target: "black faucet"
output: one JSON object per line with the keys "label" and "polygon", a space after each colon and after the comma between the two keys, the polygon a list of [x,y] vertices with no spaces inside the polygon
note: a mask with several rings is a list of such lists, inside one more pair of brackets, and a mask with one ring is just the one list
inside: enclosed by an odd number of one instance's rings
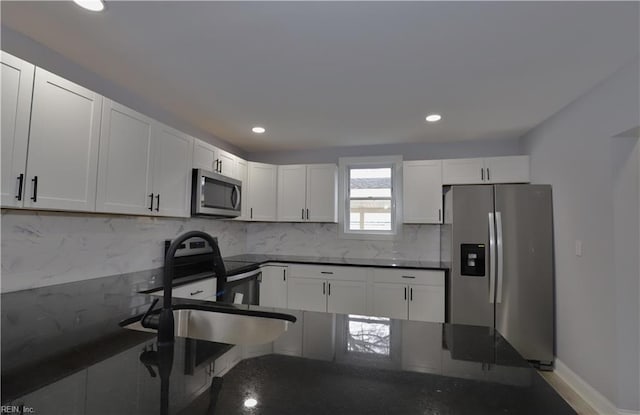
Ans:
{"label": "black faucet", "polygon": [[175,253],[182,243],[189,239],[196,237],[206,240],[213,251],[213,262],[212,266],[215,272],[219,289],[223,292],[226,281],[226,272],[217,242],[217,239],[204,232],[198,231],[191,231],[181,235],[174,239],[166,251],[163,278],[163,307],[159,314],[153,313],[154,308],[159,300],[155,299],[141,320],[141,326],[157,330],[157,351],[145,352],[143,362],[149,369],[151,365],[157,366],[161,382],[161,415],[168,415],[169,380],[173,363],[175,338],[174,331],[174,320],[172,304],[172,286],[174,271]]}

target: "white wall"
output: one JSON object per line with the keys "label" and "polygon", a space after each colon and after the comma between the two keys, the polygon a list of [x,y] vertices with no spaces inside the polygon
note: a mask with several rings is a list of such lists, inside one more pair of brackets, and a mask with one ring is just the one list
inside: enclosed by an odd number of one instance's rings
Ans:
{"label": "white wall", "polygon": [[246,225],[241,222],[197,218],[191,219],[139,217],[134,216],[35,211],[2,209],[1,258],[1,291],[6,292],[57,284],[162,267],[164,254],[164,241],[191,230],[205,231],[218,238],[222,255],[229,256],[244,253],[246,244]]}
{"label": "white wall", "polygon": [[[553,185],[555,237],[557,329],[557,357],[620,409],[639,411],[640,371],[638,337],[639,282],[638,251],[638,199],[636,141],[628,141],[614,136],[639,124],[640,105],[638,92],[640,83],[638,61],[633,61],[533,130],[522,139],[523,150],[531,156],[532,181],[536,183],[549,183]],[[583,255],[578,257],[575,250],[576,239],[583,242]]]}
{"label": "white wall", "polygon": [[402,155],[404,160],[421,160],[455,158],[516,155],[522,154],[518,138],[513,139],[463,141],[448,143],[415,143],[380,145],[341,147],[333,147],[299,151],[249,153],[248,158],[253,161],[278,164],[329,163],[337,163],[339,157],[377,156],[396,155]]}

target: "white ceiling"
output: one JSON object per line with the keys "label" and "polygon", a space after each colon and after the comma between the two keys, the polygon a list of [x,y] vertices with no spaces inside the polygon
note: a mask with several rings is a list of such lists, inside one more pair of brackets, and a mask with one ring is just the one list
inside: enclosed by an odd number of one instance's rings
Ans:
{"label": "white ceiling", "polygon": [[[520,136],[605,78],[638,53],[638,3],[579,2],[437,2],[405,3],[383,2],[108,2],[105,13],[91,14],[67,2],[2,2],[2,24],[24,34],[201,129],[230,142],[248,152],[375,144],[456,141]],[[424,116],[431,112],[443,113],[443,121],[433,125],[424,123]],[[258,123],[268,131],[259,137],[249,130]]]}

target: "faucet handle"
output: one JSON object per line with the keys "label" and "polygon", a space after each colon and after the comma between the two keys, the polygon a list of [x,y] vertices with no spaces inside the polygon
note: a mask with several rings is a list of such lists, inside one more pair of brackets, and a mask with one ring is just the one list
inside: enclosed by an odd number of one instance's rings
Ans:
{"label": "faucet handle", "polygon": [[154,308],[160,299],[155,298],[152,303],[141,319],[141,325],[145,328],[158,329],[159,323],[159,316],[151,314]]}
{"label": "faucet handle", "polygon": [[151,350],[144,350],[139,357],[140,362],[142,362],[148,371],[151,377],[155,378],[157,375],[153,368],[153,367],[158,365],[158,355],[157,351]]}

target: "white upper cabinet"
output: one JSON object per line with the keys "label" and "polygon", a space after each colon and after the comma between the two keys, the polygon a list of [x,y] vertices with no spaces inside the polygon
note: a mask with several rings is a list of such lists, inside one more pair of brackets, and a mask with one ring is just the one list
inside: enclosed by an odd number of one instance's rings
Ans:
{"label": "white upper cabinet", "polygon": [[427,161],[407,161],[403,162],[403,219],[404,223],[441,223],[443,214],[442,209],[442,160],[429,160]]}
{"label": "white upper cabinet", "polygon": [[35,66],[2,51],[0,56],[1,84],[1,102],[0,106],[1,114],[1,203],[2,207],[22,207],[25,193],[26,165],[30,115],[34,73]]}
{"label": "white upper cabinet", "polygon": [[153,120],[106,98],[103,107],[100,140],[99,165],[97,187],[96,208],[97,212],[104,212],[130,214],[151,214],[152,173],[153,155]]}
{"label": "white upper cabinet", "polygon": [[278,167],[278,189],[277,212],[277,217],[279,221],[297,222],[304,221],[306,217],[306,187],[307,181],[306,179],[307,169],[305,165],[282,165]]}
{"label": "white upper cabinet", "polygon": [[101,127],[99,167],[97,186],[96,209],[98,212],[186,217],[190,216],[190,189],[193,148],[192,138],[182,133],[110,100],[105,100]]}
{"label": "white upper cabinet", "polygon": [[248,173],[246,191],[247,196],[248,220],[259,221],[276,221],[276,203],[277,181],[277,166],[268,164],[253,162],[248,162]]}
{"label": "white upper cabinet", "polygon": [[193,168],[198,169],[203,169],[212,172],[216,172],[217,148],[210,144],[198,139],[194,139],[193,164]]}
{"label": "white upper cabinet", "polygon": [[490,183],[526,183],[530,182],[530,161],[529,156],[514,156],[502,157],[484,158],[484,164],[486,171],[487,181]]}
{"label": "white upper cabinet", "polygon": [[154,134],[153,189],[153,201],[152,210],[159,215],[167,216],[190,217],[191,183],[191,174],[193,162],[193,138],[179,131],[157,122]]}
{"label": "white upper cabinet", "polygon": [[529,156],[507,156],[503,157],[462,159],[443,160],[443,184],[447,185],[460,184],[481,184],[504,183],[527,183],[530,181],[529,166]]}
{"label": "white upper cabinet", "polygon": [[218,171],[221,174],[225,176],[237,179],[237,162],[238,158],[234,155],[230,153],[223,150],[218,149],[217,153]]}
{"label": "white upper cabinet", "polygon": [[442,160],[442,181],[444,185],[463,184],[470,184],[485,183],[484,179],[485,175],[484,168],[484,162],[482,158],[470,158],[466,159],[458,159]]}
{"label": "white upper cabinet", "polygon": [[278,220],[293,222],[311,221],[316,222],[335,222],[337,217],[337,166],[333,164],[313,164],[311,165],[283,165],[278,167]]}
{"label": "white upper cabinet", "polygon": [[319,222],[337,222],[337,165],[333,164],[314,164],[312,165],[307,165],[306,184],[306,217],[308,221]]}
{"label": "white upper cabinet", "polygon": [[247,220],[249,217],[249,213],[247,197],[248,193],[248,163],[246,160],[238,158],[236,164],[236,178],[242,182],[240,206],[241,208],[241,215],[234,219],[239,220]]}
{"label": "white upper cabinet", "polygon": [[39,209],[51,209],[85,211],[95,211],[98,149],[102,103],[102,97],[96,93],[39,68],[36,68],[33,95],[29,144],[27,162],[27,193],[24,206]]}

